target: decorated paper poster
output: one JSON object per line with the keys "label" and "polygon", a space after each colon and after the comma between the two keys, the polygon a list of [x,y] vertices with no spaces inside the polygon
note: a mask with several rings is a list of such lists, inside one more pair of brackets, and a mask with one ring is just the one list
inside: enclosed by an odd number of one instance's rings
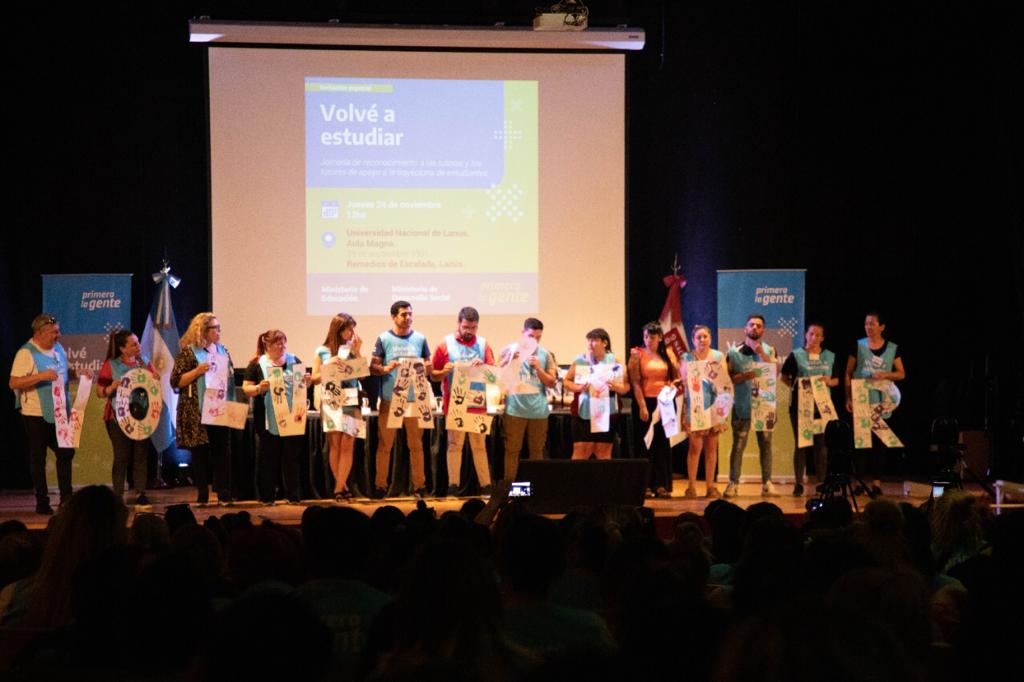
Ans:
{"label": "decorated paper poster", "polygon": [[320,407],[322,428],[326,432],[339,432],[365,439],[366,425],[360,414],[345,414],[343,407],[357,407],[359,403],[358,388],[343,386],[343,382],[353,378],[352,366],[345,361],[341,363],[329,362],[321,366],[321,400]]}
{"label": "decorated paper poster", "polygon": [[499,372],[500,384],[502,389],[508,394],[538,394],[538,388],[534,385],[526,382],[530,375],[529,359],[535,355],[539,344],[536,339],[525,334],[518,343],[512,344],[508,347],[503,355],[506,360]]}
{"label": "decorated paper poster", "polygon": [[599,364],[595,365],[576,365],[574,383],[587,384],[590,412],[590,421],[591,433],[599,433],[608,432],[610,427],[611,395],[608,385],[621,371],[621,364]]}
{"label": "decorated paper poster", "polygon": [[238,430],[244,430],[249,410],[249,404],[231,400],[225,402],[225,414],[222,421],[230,428]]}
{"label": "decorated paper poster", "polygon": [[[833,404],[827,383],[828,377],[821,376],[799,377],[797,381],[797,447],[810,447],[813,443],[813,436],[823,433],[828,422],[838,418]],[[815,406],[820,416],[815,418]]]}
{"label": "decorated paper poster", "polygon": [[660,392],[657,398],[657,407],[666,437],[671,439],[674,436],[679,433],[679,425],[675,402],[677,391],[674,386],[666,385]]}
{"label": "decorated paper poster", "polygon": [[340,348],[338,362],[332,361],[321,366],[323,368],[329,366],[338,367],[338,375],[344,381],[370,376],[369,363],[368,358],[361,357],[357,358],[340,358],[341,349]]}
{"label": "decorated paper poster", "polygon": [[752,364],[751,369],[755,374],[751,388],[751,419],[755,431],[773,431],[777,420],[776,392],[778,367],[776,363],[759,363]]}
{"label": "decorated paper poster", "polygon": [[162,408],[162,389],[160,379],[145,368],[139,367],[128,371],[120,379],[113,404],[116,422],[124,434],[133,440],[144,440],[150,437],[159,424]]}
{"label": "decorated paper poster", "polygon": [[[689,407],[689,428],[693,431],[701,431],[720,426],[728,421],[734,402],[733,387],[724,361],[716,359],[690,361],[685,363],[686,388]],[[704,388],[705,384],[713,386],[714,400],[710,406],[705,407]]]}
{"label": "decorated paper poster", "polygon": [[666,436],[670,441],[679,434],[679,427],[675,400],[677,392],[674,386],[668,385],[662,388],[657,398],[657,402],[654,412],[651,416],[649,427],[644,437],[644,442],[647,449],[651,448],[654,436],[654,426],[661,421]]}
{"label": "decorated paper poster", "polygon": [[74,402],[69,412],[67,408],[67,399],[62,381],[51,381],[55,426],[58,446],[64,448],[77,448],[80,442],[82,423],[92,384],[92,377],[80,376],[78,386]]}
{"label": "decorated paper poster", "polygon": [[486,386],[498,384],[500,370],[492,366],[484,365],[473,365],[463,362],[458,362],[453,369],[450,390],[448,413],[446,419],[446,428],[453,430],[489,434],[492,426],[493,417],[487,414],[487,403]]}
{"label": "decorated paper poster", "polygon": [[248,403],[241,403],[227,398],[225,389],[207,388],[204,395],[204,402],[201,422],[206,425],[223,426],[243,431],[249,408]]}
{"label": "decorated paper poster", "polygon": [[205,388],[201,418],[201,423],[212,425],[226,425],[227,411],[226,403],[231,401],[227,391],[229,379],[228,374],[229,364],[227,355],[218,353],[209,353],[207,357],[208,369],[205,375]]}
{"label": "decorated paper poster", "polygon": [[[900,393],[894,382],[888,380],[866,379],[853,379],[851,385],[854,421],[854,436],[855,448],[864,449],[871,447],[871,433],[875,433],[887,447],[903,447],[902,443],[884,420],[884,416],[890,413],[898,407],[900,400]],[[870,404],[870,394],[872,390],[882,393],[882,402]]]}
{"label": "decorated paper poster", "polygon": [[[432,392],[429,385],[426,366],[422,358],[401,358],[396,369],[396,377],[386,425],[387,428],[396,429],[401,428],[404,418],[416,418],[421,428],[428,429],[433,428],[433,416],[431,410]],[[413,399],[409,399],[409,388],[413,388]]]}
{"label": "decorated paper poster", "polygon": [[668,415],[668,423],[663,428],[671,448],[686,439],[686,432],[679,427],[678,416],[683,408],[683,393],[677,391],[673,386],[665,386],[659,394],[657,404],[651,417],[650,425],[643,439],[646,447],[649,451],[653,442],[655,425],[663,421],[663,414]]}
{"label": "decorated paper poster", "polygon": [[233,400],[229,392],[233,386],[229,378],[229,361],[227,355],[218,353],[208,353],[207,360],[209,367],[205,377],[206,389],[203,396],[203,406],[201,416],[201,423],[216,426],[225,426],[239,430],[244,429],[249,407],[248,403],[241,403]]}
{"label": "decorated paper poster", "polygon": [[273,417],[280,436],[295,436],[304,434],[307,416],[305,371],[302,364],[294,364],[290,372],[283,367],[275,366],[269,368],[268,376],[273,416],[268,412],[266,416],[268,421]]}

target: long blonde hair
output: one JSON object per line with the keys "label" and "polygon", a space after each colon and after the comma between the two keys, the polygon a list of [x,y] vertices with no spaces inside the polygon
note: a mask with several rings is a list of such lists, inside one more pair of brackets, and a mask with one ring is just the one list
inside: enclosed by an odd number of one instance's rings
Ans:
{"label": "long blonde hair", "polygon": [[182,347],[191,346],[206,347],[205,334],[207,324],[217,317],[211,312],[202,312],[195,315],[190,322],[186,331],[180,339],[180,344]]}

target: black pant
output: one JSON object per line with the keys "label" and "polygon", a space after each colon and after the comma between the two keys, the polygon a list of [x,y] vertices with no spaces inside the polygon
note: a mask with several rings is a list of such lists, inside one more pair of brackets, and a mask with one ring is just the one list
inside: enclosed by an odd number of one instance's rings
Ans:
{"label": "black pant", "polygon": [[114,420],[106,421],[106,428],[112,444],[113,452],[112,475],[112,487],[115,494],[123,496],[128,465],[131,460],[134,486],[137,495],[145,492],[147,477],[147,464],[149,444],[148,439],[138,441],[130,438],[125,434]]}
{"label": "black pant", "polygon": [[651,461],[651,465],[649,479],[650,487],[653,491],[662,487],[671,492],[673,483],[672,470],[671,446],[663,430],[663,421],[656,424],[654,430],[651,447],[648,451],[642,440],[648,429],[655,410],[657,406],[657,398],[644,396],[644,400],[650,417],[648,421],[642,421],[639,417],[639,409],[634,414],[637,419],[637,435],[640,440],[641,451],[646,451]]}
{"label": "black pant", "polygon": [[283,491],[289,501],[297,501],[301,498],[300,491],[300,460],[306,440],[304,436],[278,436],[261,429],[257,435],[258,463],[258,494],[261,501],[266,503],[273,502],[276,498],[276,488],[283,475]]}
{"label": "black pant", "polygon": [[208,438],[208,444],[189,447],[192,457],[192,470],[197,490],[198,503],[208,503],[209,470],[212,459],[214,468],[214,481],[220,501],[230,501],[232,497],[232,489],[230,473],[231,469],[231,441],[229,427],[205,425]]}
{"label": "black pant", "polygon": [[31,476],[36,496],[37,504],[49,504],[49,494],[47,485],[45,465],[47,448],[53,449],[56,457],[56,469],[61,502],[68,500],[72,494],[72,462],[75,452],[73,448],[60,448],[57,443],[55,425],[47,422],[41,417],[22,415],[29,451]]}

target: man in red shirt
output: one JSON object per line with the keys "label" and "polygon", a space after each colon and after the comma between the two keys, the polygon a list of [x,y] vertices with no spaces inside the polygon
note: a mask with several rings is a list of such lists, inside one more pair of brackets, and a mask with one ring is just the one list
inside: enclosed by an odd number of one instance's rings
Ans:
{"label": "man in red shirt", "polygon": [[[477,336],[479,313],[474,307],[464,307],[459,311],[456,333],[448,335],[436,348],[433,358],[433,380],[443,380],[443,411],[447,417],[449,408],[452,376],[456,362],[467,362],[472,365],[494,364],[493,351],[484,338]],[[466,431],[448,428],[447,462],[449,479],[448,496],[456,496],[460,488],[462,458]],[[491,493],[491,483],[486,446],[486,436],[482,433],[468,433],[474,463],[483,496]]]}

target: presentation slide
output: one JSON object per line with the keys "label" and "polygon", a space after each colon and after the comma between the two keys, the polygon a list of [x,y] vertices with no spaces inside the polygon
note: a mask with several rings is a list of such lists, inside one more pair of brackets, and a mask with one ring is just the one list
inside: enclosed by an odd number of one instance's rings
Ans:
{"label": "presentation slide", "polygon": [[617,355],[625,353],[625,55],[615,53],[304,49],[217,46],[208,49],[212,231],[211,278],[213,309],[222,324],[223,338],[239,366],[253,354],[258,334],[273,327],[287,332],[290,350],[309,364],[315,347],[323,342],[332,315],[343,311],[356,317],[367,355],[378,335],[392,326],[388,308],[398,299],[412,303],[415,329],[425,334],[432,349],[454,330],[459,309],[473,305],[481,314],[479,332],[496,350],[519,338],[525,317],[537,317],[545,323],[543,342],[563,365],[586,348],[585,333],[596,326],[608,329]]}
{"label": "presentation slide", "polygon": [[[521,81],[306,78],[307,312],[311,315],[331,315],[341,306],[354,315],[379,313],[397,299],[410,300],[421,314],[451,313],[453,305],[473,305],[483,314],[532,314],[538,311],[537,81]],[[515,239],[503,243],[502,236],[515,232]]]}

